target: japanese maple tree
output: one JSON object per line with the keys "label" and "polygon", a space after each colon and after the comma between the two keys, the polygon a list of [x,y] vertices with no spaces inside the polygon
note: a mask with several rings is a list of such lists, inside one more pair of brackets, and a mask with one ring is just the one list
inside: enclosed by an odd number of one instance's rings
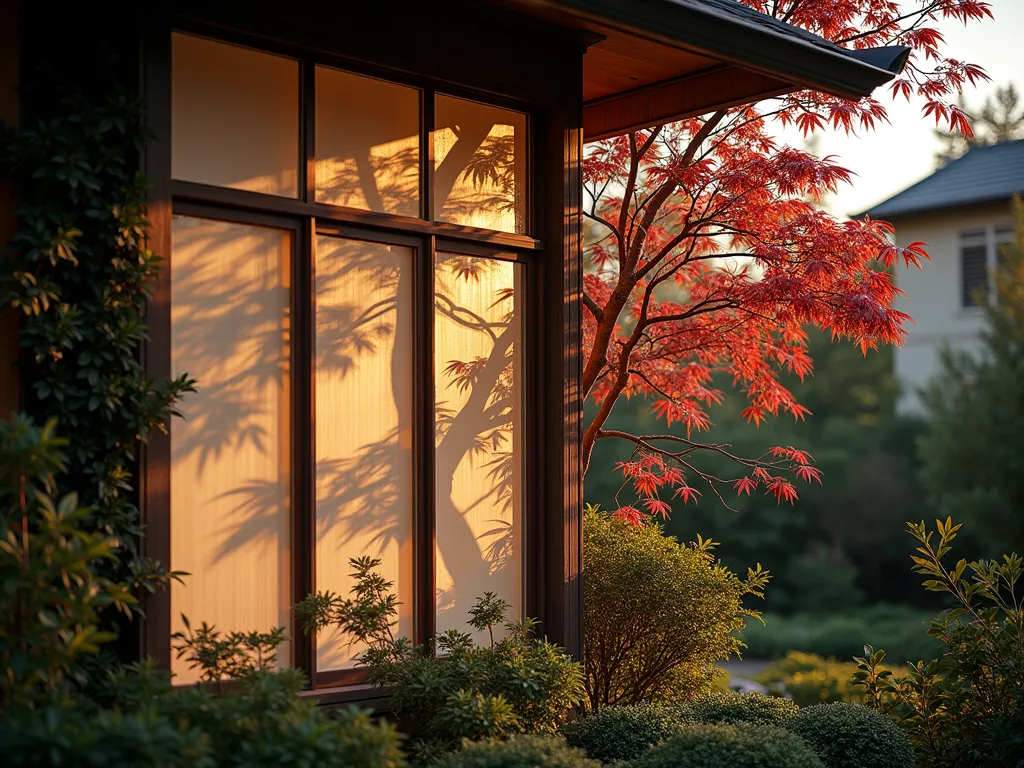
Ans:
{"label": "japanese maple tree", "polygon": [[[632,458],[618,465],[635,501],[620,504],[617,515],[636,520],[669,512],[668,496],[694,501],[708,489],[726,503],[722,492],[766,492],[782,502],[797,499],[796,481],[822,481],[809,455],[794,446],[775,446],[759,457],[736,456],[728,446],[699,438],[711,426],[708,409],[727,394],[715,385],[714,374],[727,374],[746,401],[744,417],[756,423],[784,414],[800,419],[809,413],[779,380],[782,370],[804,377],[813,371],[804,327],[815,326],[867,349],[900,342],[908,317],[891,306],[899,291],[887,270],[898,260],[919,266],[928,257],[921,242],[902,248],[890,244],[891,225],[876,220],[840,221],[815,202],[851,181],[851,173],[831,158],[820,158],[779,141],[779,127],[794,125],[806,135],[823,128],[867,132],[887,118],[884,105],[874,98],[851,101],[816,92],[801,92],[757,105],[729,109],[589,145],[584,168],[590,236],[585,253],[583,391],[597,406],[584,429],[582,458],[587,469],[597,440],[621,439],[633,444]],[[946,18],[965,23],[993,15],[984,0],[736,0],[848,48],[904,44],[912,49],[906,68],[890,86],[888,96],[922,100],[924,114],[953,131],[970,134],[967,118],[952,101],[965,86],[988,78],[980,67],[948,57],[937,22]],[[664,424],[683,423],[686,434],[629,434],[607,427],[615,403],[622,397],[645,396]],[[699,451],[717,451],[735,460],[735,477],[711,476],[693,461]]]}

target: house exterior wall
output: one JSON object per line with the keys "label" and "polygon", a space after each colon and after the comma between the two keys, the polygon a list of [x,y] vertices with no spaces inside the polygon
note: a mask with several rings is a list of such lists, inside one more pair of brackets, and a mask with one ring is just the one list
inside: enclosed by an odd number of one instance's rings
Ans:
{"label": "house exterior wall", "polygon": [[896,283],[905,294],[896,300],[895,307],[913,318],[903,345],[895,349],[894,360],[895,373],[904,388],[897,407],[905,413],[918,413],[923,410],[918,390],[926,385],[938,369],[940,349],[946,344],[952,349],[974,352],[980,349],[980,333],[982,326],[982,311],[978,308],[963,308],[962,303],[960,252],[960,233],[970,230],[988,229],[1013,223],[1008,205],[1000,204],[924,214],[895,221],[897,244],[904,246],[917,241],[925,242],[931,258],[921,269],[900,263],[896,268]]}

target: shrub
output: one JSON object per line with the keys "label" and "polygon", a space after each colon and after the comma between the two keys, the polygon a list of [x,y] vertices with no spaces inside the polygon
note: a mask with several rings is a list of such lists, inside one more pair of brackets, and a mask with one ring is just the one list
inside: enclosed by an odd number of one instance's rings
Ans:
{"label": "shrub", "polygon": [[1024,688],[1021,683],[1024,666],[1024,613],[1016,596],[1024,569],[1024,560],[1015,554],[1004,555],[1002,561],[944,562],[960,528],[949,519],[937,522],[938,543],[923,522],[907,526],[918,545],[914,571],[925,576],[925,589],[950,594],[957,604],[933,620],[927,634],[941,642],[942,654],[938,659],[912,664],[907,675],[897,676],[882,666],[886,653],[867,646],[855,678],[865,686],[867,705],[891,715],[909,737],[921,768],[951,768],[968,765],[983,768],[1022,764],[1024,754]]}
{"label": "shrub", "polygon": [[393,710],[405,730],[414,736],[413,749],[423,757],[455,748],[462,739],[500,738],[516,732],[555,732],[569,717],[583,695],[582,668],[556,645],[533,636],[537,624],[531,620],[504,623],[506,637],[494,642],[494,626],[501,626],[509,605],[490,591],[476,601],[468,622],[475,630],[488,632],[492,639],[489,647],[476,646],[470,634],[451,630],[435,637],[433,642],[418,648],[392,634],[398,603],[391,591],[392,585],[375,571],[380,561],[366,557],[351,560],[355,582],[350,600],[327,592],[311,595],[295,607],[296,614],[305,631],[316,631],[329,626],[337,627],[368,647],[359,660],[370,668],[370,681],[390,690]]}
{"label": "shrub", "polygon": [[841,662],[833,658],[825,659],[816,655],[791,651],[782,659],[769,665],[753,679],[766,686],[774,696],[787,696],[800,706],[810,706],[816,704],[842,701],[862,703],[865,696],[864,688],[858,685],[853,678],[858,668],[855,662]]}
{"label": "shrub", "polygon": [[741,579],[712,558],[712,542],[703,540],[691,547],[679,543],[654,522],[634,526],[589,506],[584,517],[583,569],[584,601],[584,654],[587,693],[590,708],[688,696],[706,689],[720,673],[714,662],[730,657],[743,646],[732,633],[743,628],[745,616],[756,615],[742,607],[741,600],[748,595],[761,596],[769,575],[759,568]]}
{"label": "shrub", "polygon": [[782,728],[745,725],[696,725],[684,728],[679,734],[649,751],[633,763],[634,768],[823,768],[822,763],[814,753],[798,736]]}
{"label": "shrub", "polygon": [[799,710],[798,705],[788,699],[754,693],[744,694],[732,692],[730,693],[712,693],[701,695],[682,705],[680,709],[683,717],[703,724],[748,724],[768,726],[780,725]]}
{"label": "shrub", "polygon": [[567,735],[570,744],[584,749],[588,756],[606,763],[618,760],[632,760],[676,733],[688,722],[681,714],[678,707],[663,704],[641,703],[630,705],[604,707],[590,714],[573,724],[573,728]]}
{"label": "shrub", "polygon": [[599,768],[600,764],[586,757],[582,751],[568,746],[562,738],[549,735],[517,735],[505,741],[489,740],[466,744],[462,750],[440,761],[437,768],[537,768],[544,765],[553,768]]}
{"label": "shrub", "polygon": [[113,638],[112,633],[99,631],[100,612],[111,605],[125,608],[136,601],[124,587],[98,574],[99,566],[114,558],[119,541],[107,533],[85,531],[90,511],[79,506],[75,492],[57,499],[55,475],[63,470],[66,441],[54,435],[55,421],[38,428],[26,417],[14,416],[8,421],[0,420],[0,714],[9,708],[29,706],[40,695],[53,696],[74,673],[84,656],[99,652],[100,644]]}
{"label": "shrub", "polygon": [[890,720],[881,714],[858,704],[840,702],[807,707],[801,710],[785,723],[785,727],[802,738],[815,752],[827,768],[915,768],[916,762],[913,748],[904,733]]}
{"label": "shrub", "polygon": [[118,672],[102,693],[108,707],[95,706],[83,698],[66,706],[51,706],[40,713],[26,710],[0,721],[0,743],[4,744],[4,766],[58,766],[81,767],[136,766],[143,768],[277,768],[282,765],[331,766],[338,768],[395,768],[404,765],[397,732],[390,724],[374,721],[367,712],[353,708],[329,715],[297,694],[303,683],[300,672],[251,671],[226,692],[218,694],[197,687],[172,688],[169,674],[150,665],[136,665]]}

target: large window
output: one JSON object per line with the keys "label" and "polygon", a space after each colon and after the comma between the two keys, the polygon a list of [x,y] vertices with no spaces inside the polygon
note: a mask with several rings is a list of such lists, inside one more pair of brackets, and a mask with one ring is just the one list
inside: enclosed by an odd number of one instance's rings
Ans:
{"label": "large window", "polygon": [[[307,668],[317,687],[356,682],[358,648],[330,631],[310,639],[294,633],[290,605],[313,589],[347,594],[352,584],[348,558],[373,555],[402,603],[396,631],[417,641],[449,628],[463,628],[473,599],[490,589],[508,600],[517,615],[525,611],[525,446],[530,385],[525,311],[536,242],[531,237],[528,113],[459,94],[438,94],[425,84],[395,80],[177,32],[172,41],[172,129],[171,372],[196,378],[198,393],[187,396],[170,431],[170,566],[192,574],[171,592],[171,631],[181,629],[181,614],[224,631],[264,630],[284,624],[292,640],[281,661]],[[173,660],[178,683],[197,679],[184,660]]]}

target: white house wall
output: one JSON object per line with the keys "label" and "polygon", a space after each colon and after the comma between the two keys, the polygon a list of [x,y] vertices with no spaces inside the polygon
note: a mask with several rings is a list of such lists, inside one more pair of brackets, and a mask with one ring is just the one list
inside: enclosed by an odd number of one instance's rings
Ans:
{"label": "white house wall", "polygon": [[901,264],[896,268],[896,282],[906,294],[897,299],[896,308],[910,315],[914,322],[908,328],[909,333],[902,347],[896,348],[894,356],[895,373],[904,387],[898,408],[904,412],[920,412],[922,407],[917,392],[936,373],[941,345],[946,344],[953,348],[972,352],[980,349],[981,309],[961,307],[961,277],[959,247],[960,233],[964,231],[1011,224],[1012,220],[1005,205],[981,209],[975,208],[967,212],[955,210],[896,220],[896,242],[902,246],[917,241],[925,242],[932,260],[919,269]]}

